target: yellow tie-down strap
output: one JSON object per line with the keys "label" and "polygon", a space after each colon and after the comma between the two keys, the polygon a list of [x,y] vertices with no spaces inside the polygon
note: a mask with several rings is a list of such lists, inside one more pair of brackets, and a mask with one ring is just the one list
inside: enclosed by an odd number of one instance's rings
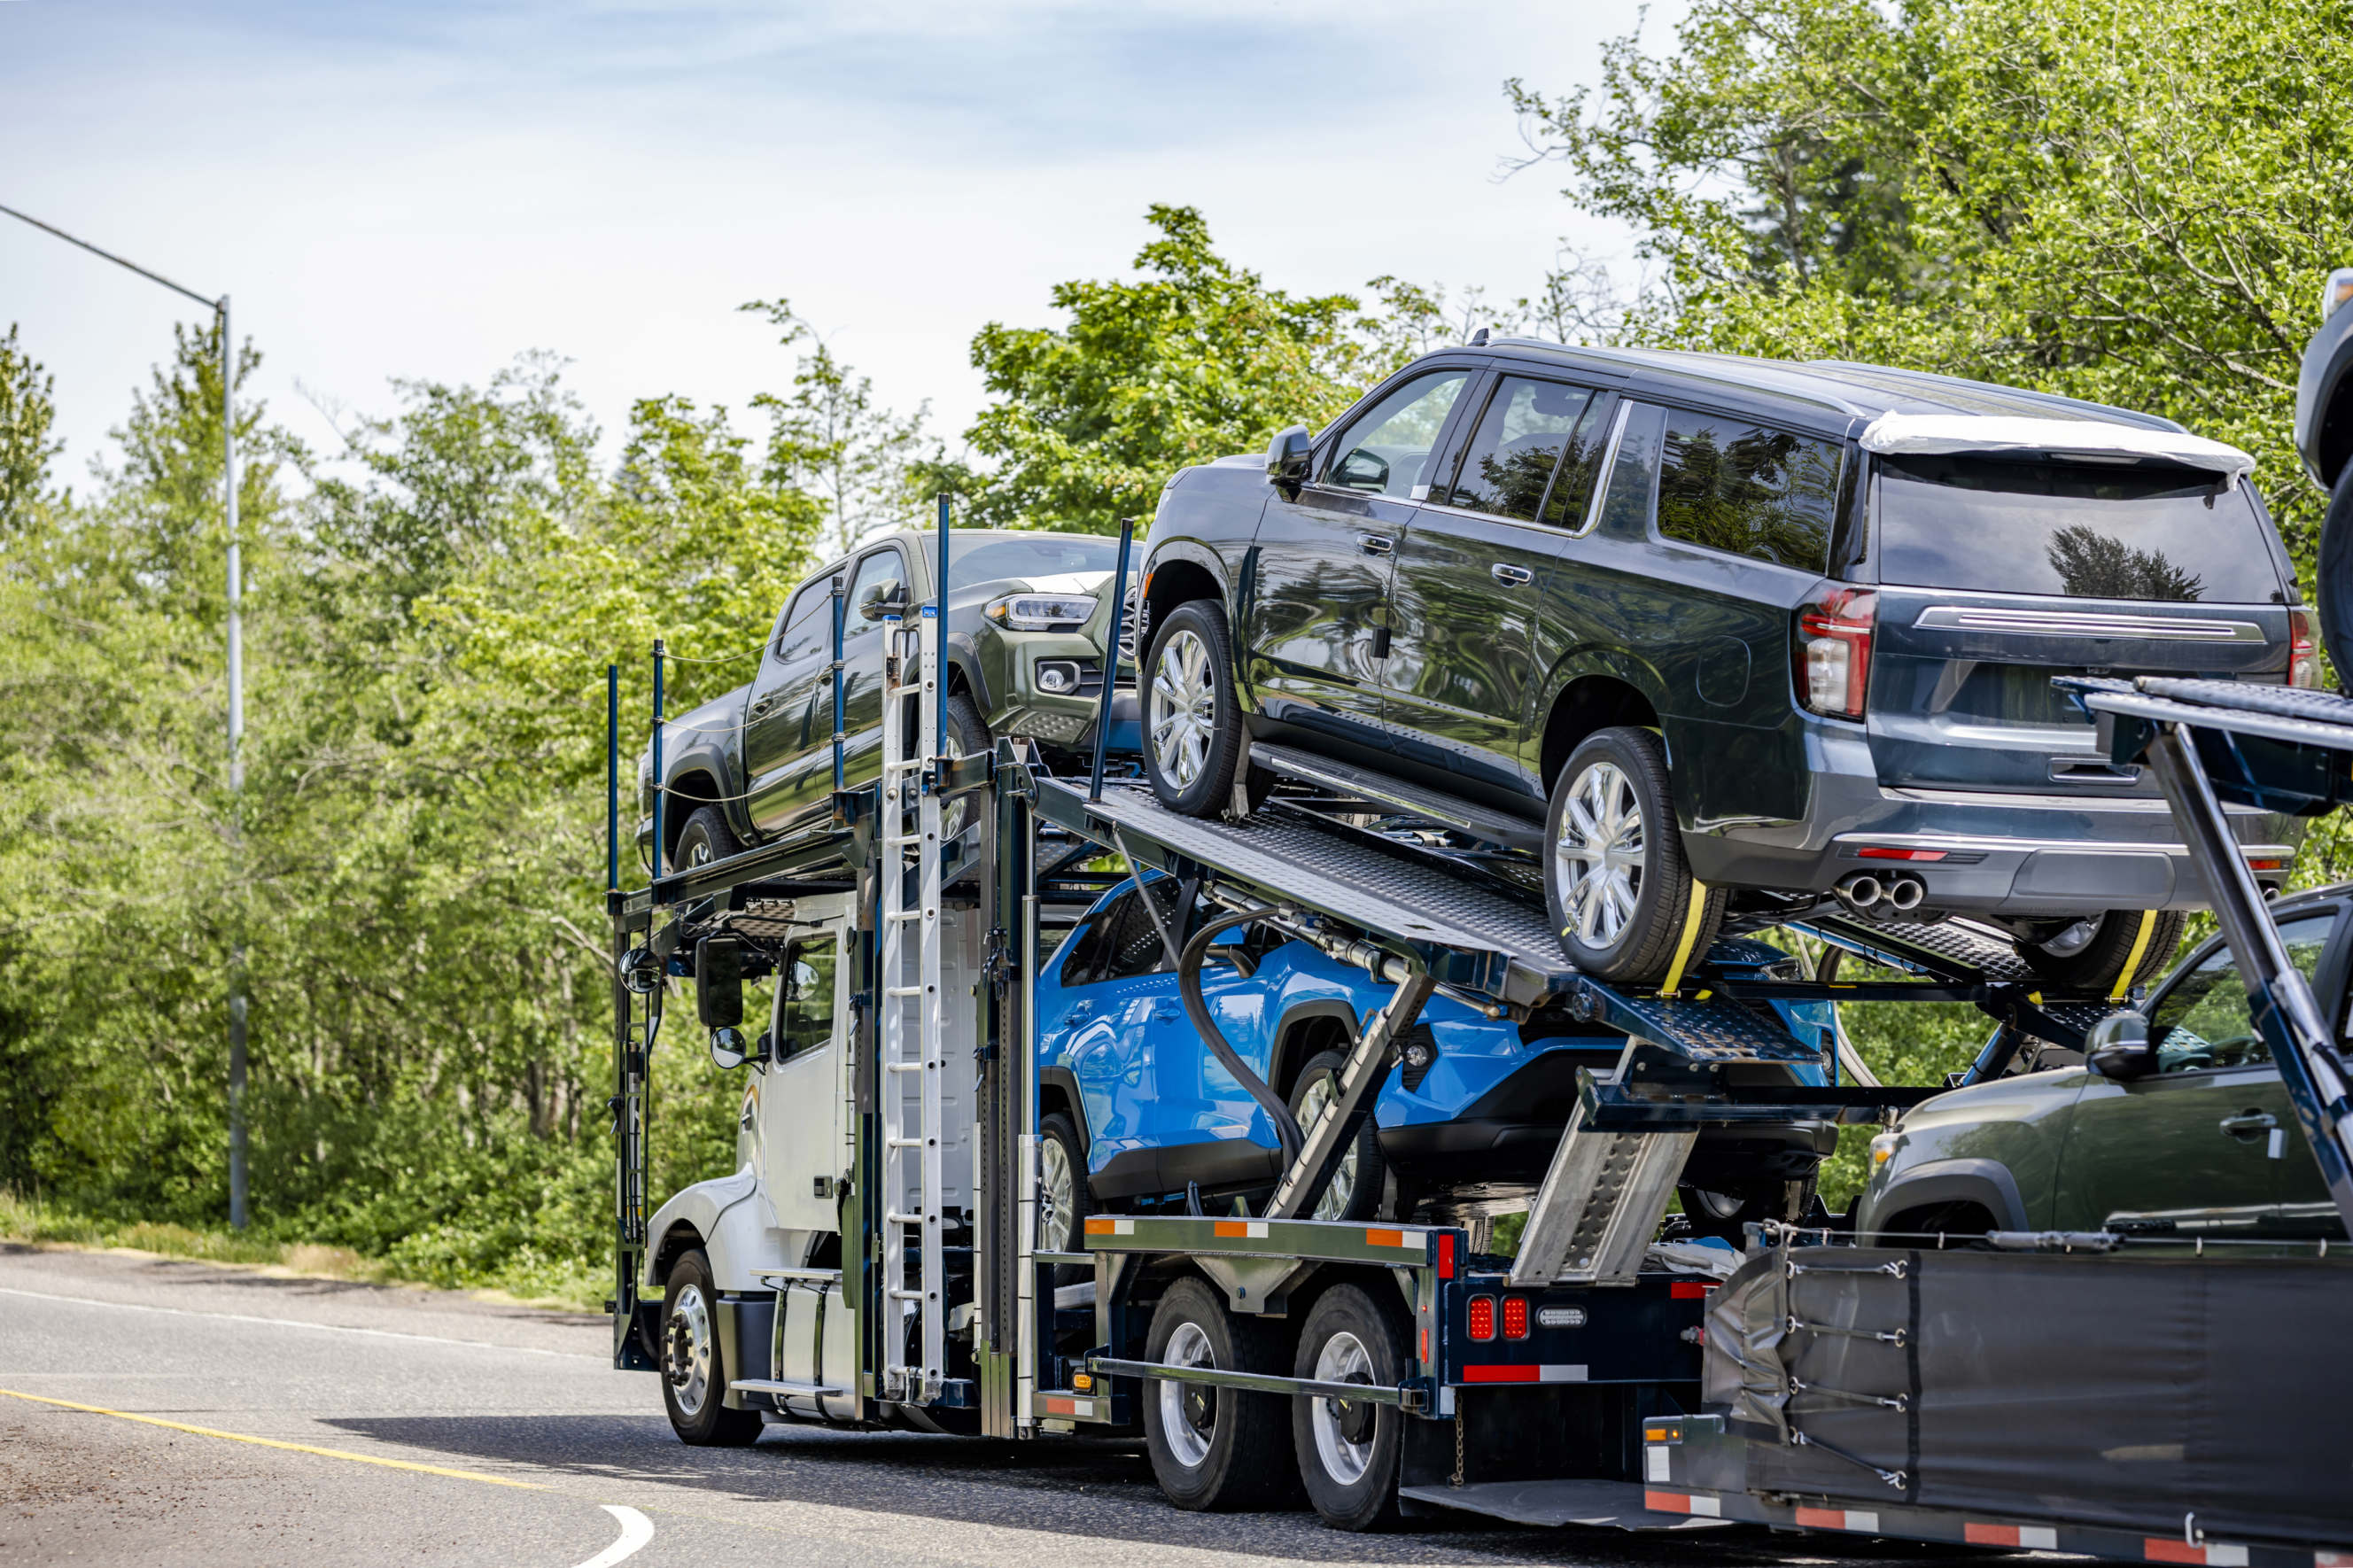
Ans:
{"label": "yellow tie-down strap", "polygon": [[2126,999],[2135,976],[2147,952],[2158,917],[2158,911],[2150,910],[2142,912],[2132,948],[2108,998],[2113,1002],[2120,1002]]}
{"label": "yellow tie-down strap", "polygon": [[1683,928],[1669,971],[1661,987],[1661,994],[1672,995],[1676,994],[1694,955],[1693,952],[1704,925],[1709,889],[1694,878],[1691,883],[1690,899]]}

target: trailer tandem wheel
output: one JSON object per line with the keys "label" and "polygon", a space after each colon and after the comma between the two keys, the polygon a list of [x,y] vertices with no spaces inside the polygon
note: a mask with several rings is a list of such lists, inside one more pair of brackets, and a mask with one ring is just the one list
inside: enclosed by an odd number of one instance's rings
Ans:
{"label": "trailer tandem wheel", "polygon": [[[1313,1506],[1327,1525],[1354,1531],[1396,1528],[1400,1519],[1398,1488],[1405,1413],[1394,1405],[1323,1397],[1294,1398],[1291,1421],[1300,1471]],[[1374,1294],[1354,1284],[1335,1286],[1317,1299],[1303,1330],[1293,1365],[1293,1376],[1323,1382],[1356,1383],[1394,1389],[1408,1373],[1406,1331],[1398,1312]]]}
{"label": "trailer tandem wheel", "polygon": [[[1295,1496],[1290,1456],[1291,1432],[1283,1396],[1185,1382],[1156,1380],[1145,1384],[1144,1419],[1148,1454],[1161,1490],[1178,1507],[1198,1511],[1247,1511],[1282,1506]],[[1170,1287],[1154,1311],[1147,1358],[1155,1362],[1281,1376],[1284,1361],[1281,1328],[1274,1322],[1229,1313],[1218,1294],[1200,1279],[1187,1277]]]}

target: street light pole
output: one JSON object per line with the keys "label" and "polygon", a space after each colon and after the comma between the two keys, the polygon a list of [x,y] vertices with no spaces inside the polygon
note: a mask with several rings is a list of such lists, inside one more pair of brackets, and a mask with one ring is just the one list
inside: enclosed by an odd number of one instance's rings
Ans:
{"label": "street light pole", "polygon": [[[231,845],[241,871],[242,851],[241,822],[243,705],[243,656],[241,628],[241,582],[233,393],[236,359],[231,333],[228,295],[212,300],[85,240],[16,209],[0,205],[0,213],[18,219],[151,280],[213,310],[216,318],[220,355],[225,481],[227,604],[227,768],[232,807]],[[247,1134],[244,1106],[248,1058],[245,953],[241,889],[237,897],[230,968],[228,1089],[230,1224],[240,1231],[248,1224]]]}

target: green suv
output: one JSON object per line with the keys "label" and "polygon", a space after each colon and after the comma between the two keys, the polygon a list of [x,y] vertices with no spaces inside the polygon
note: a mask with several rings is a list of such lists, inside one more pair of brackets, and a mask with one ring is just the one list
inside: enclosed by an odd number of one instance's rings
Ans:
{"label": "green suv", "polygon": [[[1858,1233],[1977,1235],[1991,1230],[2112,1230],[2261,1238],[2343,1234],[2276,1068],[2257,1031],[2233,956],[2219,938],[2208,941],[2166,981],[2141,1012],[2146,1032],[2128,1017],[2086,1064],[2071,1053],[2043,1053],[2043,1069],[1964,1088],[1925,1101],[1873,1142],[1873,1170],[1854,1210]],[[2345,1031],[2353,884],[2284,899],[2274,909],[2282,936],[2340,1040]]]}

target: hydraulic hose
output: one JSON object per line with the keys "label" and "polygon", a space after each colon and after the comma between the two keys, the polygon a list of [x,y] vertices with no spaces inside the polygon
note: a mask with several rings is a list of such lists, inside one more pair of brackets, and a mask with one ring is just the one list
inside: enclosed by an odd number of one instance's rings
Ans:
{"label": "hydraulic hose", "polygon": [[1236,1052],[1222,1033],[1207,1006],[1200,983],[1200,971],[1213,940],[1227,930],[1277,914],[1272,907],[1261,907],[1227,913],[1203,925],[1184,947],[1177,968],[1178,986],[1187,1016],[1214,1058],[1269,1115],[1280,1143],[1286,1169],[1297,1161],[1304,1140],[1291,1109]]}

